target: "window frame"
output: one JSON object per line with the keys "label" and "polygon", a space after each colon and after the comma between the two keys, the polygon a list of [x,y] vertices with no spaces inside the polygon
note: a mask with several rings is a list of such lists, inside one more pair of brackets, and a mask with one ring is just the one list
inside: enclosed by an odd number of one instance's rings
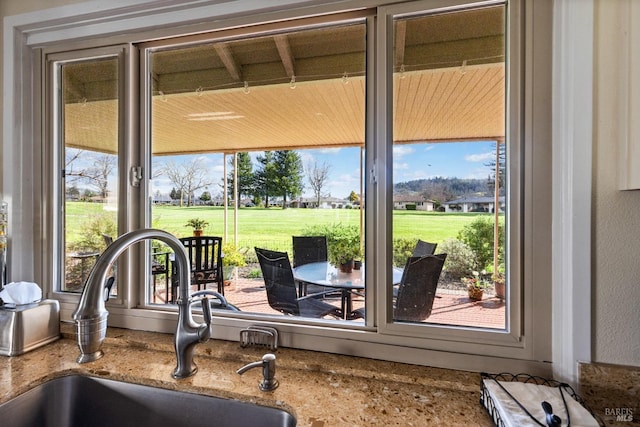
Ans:
{"label": "window frame", "polygon": [[[517,271],[523,283],[524,324],[519,328],[525,333],[512,346],[500,340],[485,339],[453,341],[450,336],[439,338],[381,333],[372,328],[356,330],[322,328],[312,324],[294,326],[285,321],[275,322],[288,346],[329,351],[437,366],[474,368],[490,366],[500,359],[505,368],[520,367],[539,372],[549,370],[548,363],[538,361],[550,360],[550,310],[533,310],[534,297],[546,293],[549,302],[550,280],[534,291],[531,285],[533,265],[544,264],[545,257],[533,254],[534,234],[542,226],[535,221],[525,224],[534,214],[532,193],[525,193],[519,203],[523,207],[523,218],[518,228],[522,230],[523,268]],[[111,25],[92,26],[79,11],[66,11],[65,19],[60,20],[69,27],[56,26],[46,29],[45,23],[52,24],[36,12],[30,19],[43,21],[37,32],[31,29],[23,41],[25,50],[34,54],[19,58],[20,72],[42,83],[42,56],[54,50],[42,44],[56,43],[64,44],[65,48],[81,47],[87,43],[77,41],[82,34],[110,36],[124,30],[146,30],[145,37],[153,37],[159,30],[149,28],[140,21],[121,19],[123,14],[153,9],[153,5],[137,4],[124,11],[107,10]],[[382,162],[389,158],[382,143],[374,142],[374,151],[367,150],[367,172],[368,188],[375,188],[375,211],[368,215],[380,214],[373,221],[367,220],[367,248],[388,248],[373,254],[379,259],[388,254],[389,225],[387,209],[391,206],[388,193],[382,188],[388,181]],[[534,105],[531,84],[533,77],[532,66],[528,64],[527,69],[519,70],[522,81],[523,111],[519,113],[516,129],[510,129],[523,143],[523,157],[510,160],[525,169],[523,186],[530,190],[539,189],[532,182],[548,171],[532,171],[534,150],[529,147],[535,127],[544,125],[533,119],[532,109],[538,109],[546,117],[547,108],[542,100],[537,99],[540,105]],[[32,253],[34,248],[51,238],[52,196],[36,172],[36,188],[42,187],[44,200],[29,200],[27,205],[34,208],[34,216],[12,221],[13,231],[26,231],[25,235],[33,237],[32,241],[14,246],[17,255]],[[40,124],[46,94],[36,93],[33,109],[19,103],[26,98],[18,100],[18,111],[25,111],[14,126],[26,130],[25,135],[34,134],[35,154],[29,154],[30,144],[26,144],[23,136],[21,147],[8,153],[22,152],[27,160],[35,160],[47,168],[47,133]],[[282,19],[295,15],[328,13],[329,8],[344,7],[344,10],[362,5],[357,1],[346,1],[340,4],[328,6],[320,4],[299,10],[286,5],[279,11],[256,11],[248,3],[234,1],[230,8],[216,23],[232,26],[244,21],[269,20],[275,14]],[[138,310],[128,303],[126,308],[110,307],[110,325],[173,332],[175,317],[148,310]],[[256,321],[228,317],[216,318],[216,338],[237,340],[239,329]],[[51,296],[50,261],[33,261],[33,269],[26,275],[42,282],[46,295]],[[514,50],[519,59],[531,59],[533,48],[518,39]],[[8,95],[24,87],[27,80],[15,72],[9,78],[14,84]],[[387,135],[389,129],[379,124],[374,125],[367,118],[367,133],[375,130],[377,135]],[[176,27],[177,10],[156,11]],[[29,272],[29,262],[11,262],[14,273]],[[389,273],[385,263],[366,272],[383,278]],[[67,320],[74,306],[73,301],[62,301],[62,318]],[[194,4],[187,15],[193,19],[202,18],[202,9]],[[378,96],[366,104],[379,109],[388,99]],[[29,173],[11,168],[5,175],[29,178]],[[529,14],[526,31],[526,40],[532,40],[534,32]],[[45,244],[44,258],[53,257],[56,250]],[[125,228],[135,227],[138,221],[129,217]],[[375,316],[382,320],[388,314],[379,309]],[[512,1],[509,5],[526,3],[533,7],[533,1]],[[210,6],[205,16],[211,16],[218,6]],[[122,41],[122,35],[108,38],[114,43]],[[37,227],[31,231],[27,230],[30,218]],[[382,290],[372,298],[386,298]],[[551,234],[545,228],[540,239]],[[401,355],[398,346],[410,350]],[[383,72],[376,61],[375,73]],[[5,57],[18,54],[12,49]],[[429,4],[445,4],[438,0]],[[183,23],[188,24],[188,19],[182,17]],[[469,2],[482,5],[488,2]],[[376,51],[382,49],[378,43]],[[547,63],[543,58],[542,67]]]}

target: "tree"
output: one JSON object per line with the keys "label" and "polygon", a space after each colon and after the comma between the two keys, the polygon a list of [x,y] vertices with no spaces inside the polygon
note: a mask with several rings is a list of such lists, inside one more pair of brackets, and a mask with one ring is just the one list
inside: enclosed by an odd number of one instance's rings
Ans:
{"label": "tree", "polygon": [[[498,181],[499,189],[499,194],[504,195],[506,175],[506,160],[505,145],[504,143],[496,142],[498,153],[497,151],[498,171],[499,177]],[[491,170],[490,174],[487,180],[487,184],[489,192],[493,193],[495,190],[496,160],[492,160],[484,164],[484,165],[490,168]]]}
{"label": "tree", "polygon": [[[236,154],[237,156],[238,196],[240,199],[244,196],[254,196],[256,191],[255,178],[253,171],[253,164],[248,152],[240,152]],[[228,174],[227,180],[229,188],[232,189],[234,185],[234,173],[233,170]],[[233,169],[233,157],[228,161]]]}
{"label": "tree", "polygon": [[265,199],[265,207],[269,208],[269,197],[279,195],[283,197],[283,208],[286,208],[287,196],[291,197],[295,197],[301,194],[303,189],[303,169],[301,157],[296,151],[266,151],[263,156],[258,156],[257,159],[259,165],[254,177],[257,195],[264,195]]}
{"label": "tree", "polygon": [[191,205],[195,191],[205,188],[211,184],[205,172],[206,170],[201,159],[197,158],[192,161],[179,164],[172,161],[167,162],[162,169],[164,175],[166,175],[172,183],[176,190],[180,192],[180,206],[182,206],[184,196],[187,195],[187,207]]}
{"label": "tree", "polygon": [[358,202],[360,198],[356,192],[352,190],[349,196],[348,195],[348,200],[353,203]]}
{"label": "tree", "polygon": [[200,195],[199,200],[200,200],[204,202],[208,202],[211,201],[212,198],[210,193],[207,191],[205,191]]}
{"label": "tree", "polygon": [[[108,185],[109,179],[117,165],[117,156],[108,154],[93,153],[93,156],[82,150],[69,149],[65,151],[65,177],[68,185],[76,186],[77,182],[83,182],[93,187],[97,190],[97,194],[105,200],[108,196]],[[88,160],[91,160],[91,166],[85,166]],[[73,168],[78,165],[79,169]]]}
{"label": "tree", "polygon": [[181,197],[181,192],[176,189],[177,188],[172,188],[171,193],[170,191],[169,197],[173,200],[179,200]]}
{"label": "tree", "polygon": [[307,167],[307,175],[308,181],[314,193],[316,200],[316,206],[320,208],[321,197],[323,196],[322,191],[326,184],[329,177],[330,167],[331,166],[323,162],[320,166],[315,159],[313,163],[310,162]]}
{"label": "tree", "polygon": [[255,191],[259,196],[264,196],[265,202],[265,208],[269,208],[269,196],[275,194],[276,190],[276,170],[274,160],[274,154],[270,151],[266,151],[263,155],[256,158],[259,164],[258,168],[254,174]]}
{"label": "tree", "polygon": [[303,178],[303,167],[300,155],[296,151],[290,150],[285,151],[275,151],[274,158],[276,174],[276,189],[283,198],[283,209],[287,208],[287,195],[291,199],[300,195],[304,189]]}

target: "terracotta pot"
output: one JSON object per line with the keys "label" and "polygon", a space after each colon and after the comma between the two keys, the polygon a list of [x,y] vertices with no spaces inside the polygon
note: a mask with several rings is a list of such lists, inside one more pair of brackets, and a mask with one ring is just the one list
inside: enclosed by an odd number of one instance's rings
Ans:
{"label": "terracotta pot", "polygon": [[193,233],[194,236],[199,237],[203,235],[203,230],[194,230]]}
{"label": "terracotta pot", "polygon": [[495,296],[500,299],[505,299],[506,295],[506,287],[504,282],[494,282]]}
{"label": "terracotta pot", "polygon": [[475,301],[481,301],[483,297],[483,290],[482,288],[474,287],[469,287],[468,290],[468,295],[470,300]]}

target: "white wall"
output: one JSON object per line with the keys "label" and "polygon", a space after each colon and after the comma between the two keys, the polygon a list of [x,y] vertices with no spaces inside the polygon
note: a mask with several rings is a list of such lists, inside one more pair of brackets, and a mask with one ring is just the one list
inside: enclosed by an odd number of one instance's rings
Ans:
{"label": "white wall", "polygon": [[[619,48],[621,34],[619,20],[625,12],[625,1],[615,0],[600,0],[596,3],[594,72],[595,76],[593,179],[592,209],[593,221],[592,225],[593,329],[595,338],[592,343],[593,361],[598,362],[640,366],[640,190],[618,191],[618,143],[624,130],[618,126],[618,104],[621,93],[629,88],[618,88],[619,56],[625,52]],[[640,46],[635,46],[635,51],[639,50]]]}

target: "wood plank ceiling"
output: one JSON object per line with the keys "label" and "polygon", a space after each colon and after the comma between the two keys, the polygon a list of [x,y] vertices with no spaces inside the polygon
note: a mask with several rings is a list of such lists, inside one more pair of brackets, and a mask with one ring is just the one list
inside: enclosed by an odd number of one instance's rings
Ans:
{"label": "wood plank ceiling", "polygon": [[[364,145],[365,93],[365,29],[362,23],[337,27],[319,28],[234,41],[210,43],[152,53],[153,86],[152,117],[152,152],[157,155]],[[504,7],[490,7],[476,10],[396,20],[394,72],[394,143],[504,139],[505,126]],[[117,108],[114,98],[113,64],[102,60],[102,69],[95,63],[79,63],[69,67],[65,76],[65,134],[67,146],[115,153]]]}

